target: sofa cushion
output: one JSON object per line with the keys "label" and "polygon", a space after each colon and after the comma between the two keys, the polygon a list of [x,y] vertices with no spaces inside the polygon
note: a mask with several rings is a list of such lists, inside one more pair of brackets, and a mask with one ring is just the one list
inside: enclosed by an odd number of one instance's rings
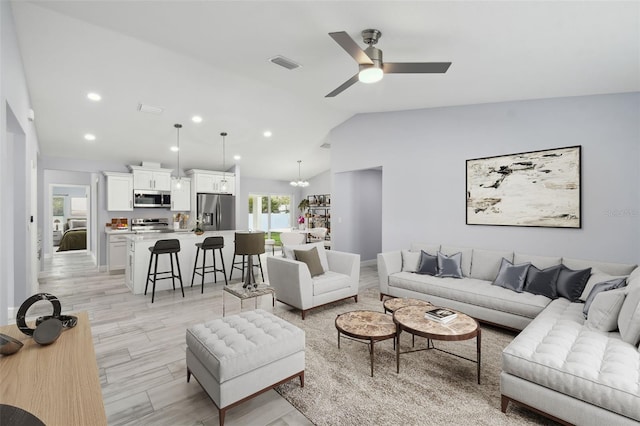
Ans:
{"label": "sofa cushion", "polygon": [[449,256],[446,255],[438,251],[437,256],[437,261],[438,271],[437,276],[441,277],[462,278],[461,261],[462,254],[458,252]]}
{"label": "sofa cushion", "polygon": [[570,269],[566,267],[561,268],[556,285],[557,293],[559,297],[563,297],[573,302],[578,302],[581,295],[591,274],[591,268],[580,270],[574,270]]}
{"label": "sofa cushion", "polygon": [[625,286],[626,282],[626,278],[618,278],[599,283],[594,285],[586,300],[584,304],[583,313],[587,319],[588,313],[591,305],[596,296],[600,293],[619,288]]}
{"label": "sofa cushion", "polygon": [[618,329],[618,316],[626,296],[624,289],[618,289],[616,290],[599,292],[594,298],[588,310],[587,323],[587,327],[605,332],[611,332]]}
{"label": "sofa cushion", "polygon": [[630,289],[620,311],[618,319],[618,326],[622,340],[635,346],[640,342],[640,287],[635,287],[637,288]]}
{"label": "sofa cushion", "polygon": [[579,259],[567,258],[563,258],[562,263],[569,268],[574,270],[578,269],[595,268],[605,273],[612,275],[628,276],[638,265],[603,262]]}
{"label": "sofa cushion", "polygon": [[489,281],[495,281],[503,259],[513,262],[513,252],[505,251],[498,251],[477,249],[473,249],[472,254],[472,258],[471,271],[469,276],[473,278]]}
{"label": "sofa cushion", "polygon": [[514,265],[507,259],[503,258],[498,274],[493,284],[505,288],[518,292],[522,292],[529,267],[532,265],[528,263],[518,265]]}
{"label": "sofa cushion", "polygon": [[550,299],[542,296],[525,293],[517,293],[504,288],[492,285],[490,281],[479,280],[471,278],[458,279],[433,277],[428,275],[419,275],[403,272],[399,272],[389,276],[389,286],[413,291],[425,294],[424,300],[429,300],[429,295],[475,305],[498,311],[522,316],[528,318],[533,318],[548,305]]}
{"label": "sofa cushion", "polygon": [[351,283],[351,278],[347,275],[332,271],[327,271],[327,272],[312,279],[313,291],[313,295],[315,296],[350,287]]}
{"label": "sofa cushion", "polygon": [[566,299],[560,298],[550,303],[505,349],[502,354],[502,370],[507,373],[605,409],[640,421],[640,354],[635,347],[621,340],[617,333],[604,333],[595,331],[583,326],[584,320],[581,303],[572,303]]}
{"label": "sofa cushion", "polygon": [[328,261],[323,241],[317,243],[305,244],[297,245],[293,245],[283,246],[284,257],[290,259],[296,260],[294,250],[310,250],[315,247],[317,249],[321,264],[324,272],[327,272],[329,269]]}
{"label": "sofa cushion", "polygon": [[586,301],[594,286],[597,284],[621,278],[627,278],[623,276],[615,276],[605,273],[601,271],[596,268],[592,268],[591,275],[580,297],[580,300]]}
{"label": "sofa cushion", "polygon": [[524,289],[526,292],[547,297],[551,299],[555,299],[558,297],[556,287],[557,278],[562,267],[559,263],[558,265],[552,266],[542,270],[533,265],[529,268]]}
{"label": "sofa cushion", "polygon": [[420,260],[418,269],[416,272],[419,274],[436,275],[438,272],[438,265],[437,256],[432,255],[422,250],[420,254]]}
{"label": "sofa cushion", "polygon": [[311,277],[315,277],[324,273],[323,267],[322,267],[318,253],[317,248],[313,247],[312,249],[308,250],[294,250],[294,252],[296,259],[306,264],[309,270]]}
{"label": "sofa cushion", "polygon": [[562,258],[560,257],[541,256],[524,254],[515,252],[514,254],[514,258],[513,262],[516,264],[520,264],[530,262],[532,265],[541,270],[552,267],[558,265],[562,263]]}
{"label": "sofa cushion", "polygon": [[461,267],[463,276],[468,277],[471,275],[472,251],[471,248],[462,247],[448,246],[442,245],[440,251],[442,253],[446,255],[450,255],[458,253],[462,253],[461,263]]}
{"label": "sofa cushion", "polygon": [[407,250],[402,250],[402,271],[409,272],[416,272],[419,266],[421,251],[415,252]]}

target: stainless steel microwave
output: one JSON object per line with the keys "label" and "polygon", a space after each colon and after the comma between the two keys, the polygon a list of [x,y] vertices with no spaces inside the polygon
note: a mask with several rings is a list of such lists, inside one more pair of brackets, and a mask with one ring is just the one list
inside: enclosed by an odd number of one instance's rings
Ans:
{"label": "stainless steel microwave", "polygon": [[143,191],[139,190],[134,190],[134,207],[143,208],[170,208],[171,206],[170,192],[166,191],[151,191],[147,190]]}

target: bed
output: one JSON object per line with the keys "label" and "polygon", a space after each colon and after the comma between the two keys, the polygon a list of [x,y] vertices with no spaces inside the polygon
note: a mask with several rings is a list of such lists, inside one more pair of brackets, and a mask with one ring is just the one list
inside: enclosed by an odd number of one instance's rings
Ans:
{"label": "bed", "polygon": [[57,251],[86,250],[87,236],[86,219],[74,218],[69,218],[64,226],[64,233],[60,241]]}

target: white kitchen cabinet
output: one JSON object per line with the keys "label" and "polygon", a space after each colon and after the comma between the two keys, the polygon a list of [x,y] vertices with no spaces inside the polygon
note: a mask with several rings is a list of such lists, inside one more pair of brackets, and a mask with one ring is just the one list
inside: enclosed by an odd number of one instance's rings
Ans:
{"label": "white kitchen cabinet", "polygon": [[174,178],[171,179],[171,211],[191,211],[191,179],[183,177],[180,180],[180,189],[177,186],[178,179]]}
{"label": "white kitchen cabinet", "polygon": [[127,173],[103,172],[107,181],[107,211],[133,211],[133,178],[131,174]]}
{"label": "white kitchen cabinet", "polygon": [[128,166],[132,170],[134,190],[146,190],[169,191],[171,190],[171,169],[154,169],[137,166]]}
{"label": "white kitchen cabinet", "polygon": [[[192,179],[192,183],[195,193],[222,193],[235,195],[235,175],[232,173],[225,173],[221,172],[192,169],[186,172]],[[223,183],[223,177],[227,181],[226,186]]]}
{"label": "white kitchen cabinet", "polygon": [[108,239],[107,250],[107,264],[109,273],[115,273],[122,272],[125,270],[127,258],[127,241],[126,236],[131,233],[122,231],[115,231],[111,232],[107,232]]}

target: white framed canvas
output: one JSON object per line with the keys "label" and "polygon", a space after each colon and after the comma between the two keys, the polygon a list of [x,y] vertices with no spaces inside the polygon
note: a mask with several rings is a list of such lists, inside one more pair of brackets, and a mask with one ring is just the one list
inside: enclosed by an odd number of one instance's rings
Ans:
{"label": "white framed canvas", "polygon": [[471,225],[488,225],[575,228],[581,228],[581,146],[569,147],[466,160],[466,224]]}

